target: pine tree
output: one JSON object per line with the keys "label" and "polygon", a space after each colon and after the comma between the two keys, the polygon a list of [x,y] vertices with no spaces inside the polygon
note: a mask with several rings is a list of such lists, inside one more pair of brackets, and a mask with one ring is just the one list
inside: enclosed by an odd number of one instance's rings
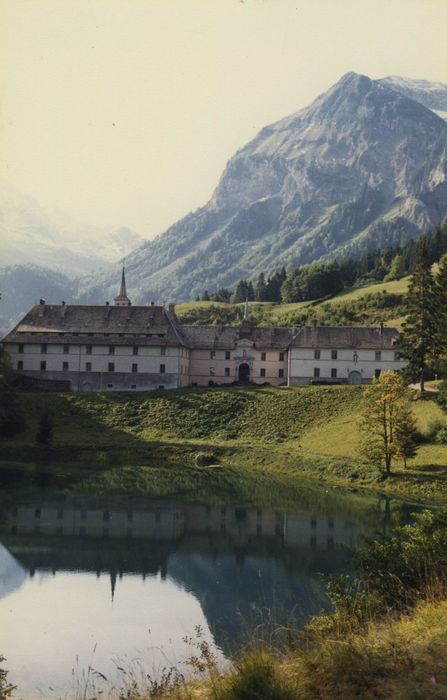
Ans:
{"label": "pine tree", "polygon": [[418,449],[418,433],[416,419],[410,406],[407,402],[400,406],[395,429],[396,451],[396,456],[402,458],[404,463],[404,467],[407,468],[407,460],[415,456]]}
{"label": "pine tree", "polygon": [[447,256],[444,256],[440,262],[438,272],[435,279],[434,293],[435,305],[435,311],[436,327],[434,339],[434,357],[442,372],[444,374],[447,368]]}
{"label": "pine tree", "polygon": [[397,280],[402,278],[405,274],[405,268],[404,259],[401,254],[396,254],[392,260],[390,265],[390,269],[386,279],[391,280]]}
{"label": "pine tree", "polygon": [[403,358],[408,360],[408,372],[413,381],[419,381],[422,393],[424,389],[424,381],[426,372],[434,357],[434,342],[436,327],[435,288],[430,264],[426,252],[425,246],[421,246],[418,262],[408,288],[405,303],[407,314],[407,318],[403,325],[403,330],[400,343],[400,352]]}
{"label": "pine tree", "polygon": [[244,303],[247,297],[248,286],[246,280],[240,280],[237,285],[234,293],[231,299],[232,303]]}
{"label": "pine tree", "polygon": [[264,273],[262,272],[261,272],[258,278],[256,286],[255,295],[257,301],[265,301],[266,286]]}
{"label": "pine tree", "polygon": [[53,421],[52,416],[47,406],[45,406],[41,414],[35,439],[38,444],[45,445],[47,446],[52,444],[53,438]]}

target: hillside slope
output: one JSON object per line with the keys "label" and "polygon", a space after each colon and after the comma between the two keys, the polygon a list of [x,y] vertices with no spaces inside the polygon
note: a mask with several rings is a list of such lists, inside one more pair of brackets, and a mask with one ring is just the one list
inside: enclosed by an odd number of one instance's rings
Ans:
{"label": "hillside slope", "polygon": [[[204,290],[233,285],[240,278],[287,266],[299,265],[323,258],[363,253],[378,246],[399,244],[439,224],[447,214],[447,123],[435,113],[433,105],[443,110],[444,92],[437,98],[434,90],[430,108],[424,105],[429,87],[414,89],[409,97],[389,79],[374,81],[363,75],[348,73],[335,85],[306,108],[265,128],[230,160],[211,199],[205,206],[176,223],[166,232],[137,250],[127,259],[128,282],[134,301],[191,299]],[[89,301],[99,288],[111,296],[117,274],[105,273],[84,282],[81,297]]]}

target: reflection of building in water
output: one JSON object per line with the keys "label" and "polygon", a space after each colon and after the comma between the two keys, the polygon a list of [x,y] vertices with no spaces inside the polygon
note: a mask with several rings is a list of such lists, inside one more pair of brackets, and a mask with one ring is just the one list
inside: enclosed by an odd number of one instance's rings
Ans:
{"label": "reflection of building in water", "polygon": [[176,542],[187,535],[193,539],[204,535],[211,536],[217,541],[226,542],[235,546],[250,545],[261,539],[272,539],[286,548],[305,547],[331,550],[337,544],[352,544],[358,529],[355,524],[341,517],[301,514],[290,514],[258,508],[249,508],[183,503],[139,498],[111,498],[69,497],[65,500],[20,504],[6,514],[4,529],[13,535],[37,535],[57,537],[131,539]]}
{"label": "reflection of building in water", "polygon": [[77,498],[58,502],[46,502],[39,504],[26,504],[16,507],[8,518],[12,534],[37,534],[57,536],[131,538],[148,538],[158,540],[176,540],[184,531],[183,511],[173,503],[166,501],[150,501],[139,499],[134,499],[126,504],[121,500]]}
{"label": "reflection of building in water", "polygon": [[290,515],[286,516],[285,539],[286,544],[291,547],[309,547],[313,549],[333,549],[336,544],[353,545],[356,537],[358,536],[358,528],[355,523],[348,519],[336,518],[329,516],[302,516]]}
{"label": "reflection of building in water", "polygon": [[242,620],[257,626],[259,611],[270,610],[278,622],[287,620],[292,610],[296,619],[302,622],[325,606],[324,585],[318,573],[334,573],[344,569],[347,554],[336,545],[350,543],[359,533],[359,525],[347,522],[339,505],[333,516],[309,509],[292,514],[261,508],[182,503],[134,497],[70,497],[63,500],[19,504],[13,509],[0,513],[0,539],[24,573],[33,576],[34,572],[84,571],[109,575],[112,597],[121,577],[128,573],[146,576],[167,576],[198,599],[219,646],[227,648],[240,638]]}

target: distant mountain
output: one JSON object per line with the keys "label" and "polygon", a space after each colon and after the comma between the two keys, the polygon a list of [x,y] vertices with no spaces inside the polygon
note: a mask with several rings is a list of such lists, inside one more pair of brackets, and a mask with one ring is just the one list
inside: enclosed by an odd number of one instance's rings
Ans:
{"label": "distant mountain", "polygon": [[72,221],[62,212],[56,212],[49,215],[33,198],[23,195],[4,183],[0,183],[0,266],[32,263],[60,271],[72,277],[96,270],[108,265],[122,258],[142,243],[144,239],[136,233],[125,227],[110,232],[97,227],[85,225]]}
{"label": "distant mountain", "polygon": [[43,298],[49,303],[59,303],[63,300],[72,301],[76,287],[73,281],[61,273],[35,265],[18,265],[0,269],[0,340],[25,314],[31,306],[39,302],[39,298]]}
{"label": "distant mountain", "polygon": [[424,80],[417,80],[405,78],[397,76],[390,76],[380,80],[376,81],[382,84],[409,98],[413,99],[434,112],[445,120],[447,120],[447,86],[439,82],[432,82]]}
{"label": "distant mountain", "polygon": [[[145,243],[128,257],[126,263],[128,284],[133,301],[192,299],[204,290],[232,285],[242,277],[254,277],[262,270],[269,271],[348,254],[358,255],[378,246],[403,242],[439,224],[447,214],[447,124],[435,111],[444,111],[447,87],[438,83],[395,78],[372,80],[363,75],[349,73],[308,107],[265,128],[230,160],[210,201],[203,207],[185,217],[151,242]],[[116,268],[83,280],[81,297],[86,301],[114,294],[119,272]]]}

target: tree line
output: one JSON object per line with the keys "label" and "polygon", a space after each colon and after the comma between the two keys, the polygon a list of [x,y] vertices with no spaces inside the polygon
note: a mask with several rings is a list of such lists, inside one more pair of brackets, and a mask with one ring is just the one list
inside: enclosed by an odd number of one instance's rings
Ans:
{"label": "tree line", "polygon": [[417,239],[398,247],[389,247],[384,250],[377,249],[357,259],[352,257],[339,261],[315,263],[295,268],[286,273],[285,267],[270,275],[262,271],[255,280],[240,279],[234,290],[223,288],[213,292],[206,290],[196,300],[232,303],[242,303],[246,300],[263,302],[286,303],[315,300],[333,296],[346,288],[371,283],[396,280],[413,273],[416,269],[422,247],[428,264],[436,263],[447,249],[447,220],[443,225]]}

